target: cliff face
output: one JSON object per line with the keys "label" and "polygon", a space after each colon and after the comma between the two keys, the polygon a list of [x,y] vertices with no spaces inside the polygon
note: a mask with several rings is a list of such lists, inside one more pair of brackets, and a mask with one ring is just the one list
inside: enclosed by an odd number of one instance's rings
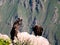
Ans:
{"label": "cliff face", "polygon": [[5,33],[9,35],[9,33],[11,29],[13,22],[19,17],[23,19],[23,24],[21,28],[21,31],[26,31],[30,33],[32,33],[32,31],[31,27],[32,27],[36,24],[43,26],[44,30],[43,35],[45,37],[49,40],[52,45],[59,45],[60,43],[59,44],[60,40],[60,34],[59,36],[60,32],[60,0],[0,0],[0,31],[1,33]]}

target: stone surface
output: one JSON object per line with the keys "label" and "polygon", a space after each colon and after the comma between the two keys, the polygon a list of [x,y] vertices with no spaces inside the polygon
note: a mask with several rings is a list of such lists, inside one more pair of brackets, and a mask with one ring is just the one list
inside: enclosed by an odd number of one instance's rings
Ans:
{"label": "stone surface", "polygon": [[43,36],[47,38],[52,45],[60,45],[60,34],[59,36],[60,32],[60,6],[59,2],[58,4],[59,0],[5,0],[5,4],[4,2],[1,1],[3,0],[0,1],[1,2],[0,6],[1,4],[0,9],[0,32],[3,33],[10,35],[8,34],[10,33],[13,22],[19,17],[23,19],[23,24],[21,28],[21,31],[26,31],[30,33],[31,34],[32,33],[32,29],[31,28],[36,24],[43,26],[44,29]]}

